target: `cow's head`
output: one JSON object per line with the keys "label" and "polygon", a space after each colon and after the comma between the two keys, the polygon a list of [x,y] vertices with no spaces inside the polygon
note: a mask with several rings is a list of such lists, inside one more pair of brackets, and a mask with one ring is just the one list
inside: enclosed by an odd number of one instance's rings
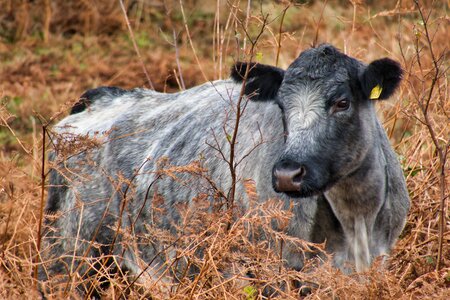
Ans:
{"label": "cow's head", "polygon": [[284,151],[273,166],[273,187],[278,192],[283,192],[294,197],[306,197],[325,191],[342,178],[348,176],[362,166],[369,151],[379,137],[373,101],[385,99],[392,95],[399,84],[402,76],[402,69],[398,63],[388,58],[378,59],[367,65],[340,52],[331,45],[322,45],[303,52],[289,67],[286,71],[275,67],[258,64],[237,63],[232,69],[232,78],[238,82],[242,82],[248,66],[245,94],[253,101],[276,101],[282,111],[286,135]]}

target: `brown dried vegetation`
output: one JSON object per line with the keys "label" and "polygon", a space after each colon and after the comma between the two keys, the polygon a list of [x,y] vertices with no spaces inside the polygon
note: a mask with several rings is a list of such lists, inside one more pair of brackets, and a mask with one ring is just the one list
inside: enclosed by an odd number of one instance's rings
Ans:
{"label": "brown dried vegetation", "polygon": [[[154,217],[149,223],[147,241],[159,240],[174,251],[166,254],[169,267],[177,277],[178,283],[165,279],[145,281],[142,275],[132,278],[107,272],[115,265],[104,263],[109,257],[83,258],[86,265],[100,269],[101,276],[91,278],[85,284],[87,291],[104,280],[111,284],[103,297],[107,299],[125,298],[138,299],[145,297],[183,299],[259,299],[264,290],[281,299],[297,299],[301,296],[293,281],[310,282],[311,292],[306,298],[325,299],[450,299],[450,258],[449,175],[450,111],[448,69],[449,3],[444,1],[335,1],[300,4],[307,1],[253,1],[249,7],[248,2],[203,0],[167,1],[123,0],[141,60],[137,55],[118,1],[96,0],[92,1],[0,0],[0,228],[0,298],[38,298],[34,269],[40,263],[38,231],[42,211],[41,204],[45,190],[42,180],[51,166],[42,163],[42,153],[54,149],[65,157],[97,147],[108,133],[99,133],[98,138],[72,137],[64,143],[52,144],[48,137],[58,138],[51,132],[51,124],[65,115],[84,90],[101,85],[114,85],[126,88],[149,85],[143,70],[144,63],[156,91],[176,91],[209,80],[227,77],[228,69],[234,60],[252,57],[259,62],[286,67],[299,52],[313,44],[329,42],[351,55],[367,62],[386,55],[401,62],[405,70],[405,78],[399,92],[390,100],[378,104],[380,116],[402,163],[412,202],[407,224],[387,262],[376,261],[370,271],[364,274],[344,275],[319,259],[311,260],[302,272],[286,269],[280,258],[284,247],[290,243],[299,249],[299,255],[307,255],[311,250],[320,251],[321,246],[294,239],[282,233],[290,214],[275,199],[259,205],[254,180],[246,179],[244,186],[251,202],[247,211],[234,206],[231,214],[225,208],[227,195],[210,180],[200,161],[184,167],[172,167],[169,161],[161,161],[159,175],[181,180],[179,174],[191,174],[188,184],[198,181],[199,192],[192,205],[177,207],[183,217],[174,234],[158,229],[158,215],[164,214],[160,195],[151,195]],[[75,284],[84,279],[73,275],[67,283],[54,278],[48,284],[52,298],[77,298]],[[198,270],[198,275],[192,277],[179,272],[181,266]],[[138,241],[135,236],[117,229],[131,246]],[[123,198],[133,197],[132,187]],[[116,187],[125,179],[118,176]],[[251,279],[246,275],[249,270],[254,275]],[[216,206],[209,207],[212,197]],[[266,239],[252,239],[261,235]],[[43,144],[43,131],[47,136]]]}

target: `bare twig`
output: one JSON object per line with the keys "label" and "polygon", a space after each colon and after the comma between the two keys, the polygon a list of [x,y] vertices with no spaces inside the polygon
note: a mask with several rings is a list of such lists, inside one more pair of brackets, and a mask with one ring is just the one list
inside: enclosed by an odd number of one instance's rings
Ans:
{"label": "bare twig", "polygon": [[328,2],[328,0],[325,0],[323,5],[322,8],[319,19],[316,25],[316,27],[315,38],[314,38],[312,46],[315,47],[316,47],[318,42],[319,32],[320,26],[323,18],[323,14]]}
{"label": "bare twig", "polygon": [[208,79],[204,72],[201,64],[196,52],[190,33],[189,28],[185,14],[182,0],[180,0],[180,7],[184,25],[188,39],[190,45],[195,59],[198,66],[203,77],[205,81],[208,81]]}
{"label": "bare twig", "polygon": [[148,84],[151,89],[154,89],[150,76],[144,63],[138,47],[135,38],[134,34],[129,21],[125,7],[123,3],[123,0],[119,0],[120,5],[125,19],[126,23],[133,45],[135,51],[141,64],[144,73],[147,79]]}
{"label": "bare twig", "polygon": [[290,8],[290,5],[287,5],[283,11],[282,14],[279,30],[279,34],[278,38],[277,49],[276,61],[275,65],[278,66],[279,61],[279,57],[281,49],[282,31],[282,30],[284,19],[288,9]]}
{"label": "bare twig", "polygon": [[[227,203],[228,209],[232,209],[234,205],[237,181],[237,174],[236,170],[237,166],[235,162],[236,150],[237,138],[238,140],[239,127],[241,120],[243,111],[242,102],[244,99],[246,82],[250,71],[250,63],[248,63],[246,68],[239,97],[235,107],[236,111],[235,122],[231,139],[227,139],[229,143],[230,147],[230,153],[229,157],[228,162],[231,178],[231,187]],[[250,53],[250,57],[249,62],[253,61],[252,60],[253,56],[256,45],[264,31],[267,23],[268,15],[266,15],[263,20],[263,23],[258,34],[254,40],[251,39],[245,27],[244,30],[249,38],[251,44]],[[245,101],[249,101],[247,99]]]}
{"label": "bare twig", "polygon": [[47,43],[48,43],[50,32],[50,26],[52,14],[51,5],[50,0],[45,0],[44,4],[45,6],[44,26],[43,30],[44,42]]}
{"label": "bare twig", "polygon": [[44,216],[45,190],[45,185],[46,177],[45,166],[46,144],[46,137],[47,133],[46,131],[48,124],[42,124],[42,149],[41,156],[42,154],[41,161],[41,193],[39,211],[38,225],[37,238],[37,254],[35,259],[34,276],[37,284],[38,274],[38,264],[40,256],[39,252],[40,252],[41,248],[42,234],[42,225]]}
{"label": "bare twig", "polygon": [[177,35],[174,28],[173,29],[173,43],[175,50],[175,54],[176,60],[179,76],[181,87],[184,91],[186,88],[183,77],[181,67],[179,56],[179,51],[177,41]]}
{"label": "bare twig", "polygon": [[[246,16],[245,19],[244,26],[244,30],[247,31],[248,29],[248,24],[250,17],[251,4],[251,0],[247,0]],[[248,38],[244,37],[243,42],[243,48],[245,52],[246,48],[247,39]]]}

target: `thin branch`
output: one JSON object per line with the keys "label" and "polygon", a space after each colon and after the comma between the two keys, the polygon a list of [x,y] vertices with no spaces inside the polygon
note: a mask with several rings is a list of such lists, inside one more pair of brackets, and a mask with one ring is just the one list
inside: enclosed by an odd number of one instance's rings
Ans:
{"label": "thin branch", "polygon": [[279,34],[278,38],[277,49],[276,61],[275,66],[278,66],[279,61],[279,57],[281,49],[282,32],[283,22],[284,24],[284,19],[288,9],[290,8],[290,5],[289,5],[287,6],[286,6],[282,13],[282,15],[279,30]]}
{"label": "thin branch", "polygon": [[182,89],[185,90],[186,88],[183,77],[181,67],[179,56],[179,51],[177,43],[177,35],[175,31],[175,29],[173,29],[173,43],[175,50],[175,54],[176,60],[179,76],[180,81]]}
{"label": "thin branch", "polygon": [[[248,25],[250,16],[251,4],[251,0],[247,0],[247,5],[245,21],[244,26],[244,30],[247,31],[248,29]],[[247,39],[245,36],[243,42],[243,46],[244,52],[246,49],[246,45]]]}
{"label": "thin branch", "polygon": [[195,47],[194,47],[192,39],[190,33],[189,28],[185,14],[183,6],[183,2],[184,1],[180,0],[180,7],[184,25],[188,39],[190,45],[193,52],[194,57],[202,75],[205,81],[209,81],[203,70],[202,66],[196,53]]}
{"label": "thin branch", "polygon": [[315,47],[317,46],[319,33],[319,28],[323,18],[323,14],[326,6],[327,6],[328,0],[325,0],[320,14],[319,20],[316,27],[315,37],[312,46]]}
{"label": "thin branch", "polygon": [[[230,149],[230,153],[228,162],[232,181],[232,185],[229,194],[228,202],[227,203],[228,209],[231,209],[234,205],[236,189],[237,179],[235,160],[236,152],[236,147],[240,123],[242,115],[242,110],[241,106],[242,102],[245,98],[245,88],[250,70],[251,63],[247,64],[241,88],[240,94],[238,100],[236,104],[236,117],[234,126],[233,133],[230,140],[226,139],[229,141]],[[267,23],[268,15],[263,18],[263,23],[259,33],[254,40],[251,39],[246,29],[244,27],[244,31],[249,38],[251,45],[250,54],[250,58],[249,62],[252,62],[253,55],[256,45],[264,31]]]}
{"label": "thin branch", "polygon": [[123,3],[123,0],[119,0],[120,5],[125,19],[126,23],[133,45],[135,51],[137,55],[148,83],[150,88],[154,90],[154,87],[150,78],[150,76],[148,72],[144,63],[138,47],[135,38],[134,34],[129,21],[125,7]]}
{"label": "thin branch", "polygon": [[46,144],[46,134],[47,136],[46,129],[47,125],[42,125],[42,149],[41,156],[42,154],[41,161],[41,193],[39,211],[38,225],[37,238],[37,253],[35,262],[34,273],[34,277],[37,283],[38,275],[38,261],[40,257],[41,244],[42,238],[42,225],[44,216],[45,190],[45,185],[46,177],[45,166]]}

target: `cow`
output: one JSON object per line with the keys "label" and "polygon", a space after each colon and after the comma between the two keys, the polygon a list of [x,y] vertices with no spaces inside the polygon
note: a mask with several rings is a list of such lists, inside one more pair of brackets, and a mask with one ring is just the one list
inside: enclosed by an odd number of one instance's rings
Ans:
{"label": "cow", "polygon": [[[402,169],[375,111],[375,103],[388,98],[397,90],[402,77],[402,69],[398,63],[388,58],[376,60],[367,65],[341,52],[332,45],[324,44],[302,52],[286,70],[262,64],[237,62],[231,69],[231,78],[210,82],[173,94],[162,93],[141,88],[126,90],[115,87],[102,87],[87,91],[69,114],[53,128],[61,137],[54,141],[56,149],[49,157],[61,167],[50,171],[50,184],[46,209],[48,217],[43,238],[49,252],[45,255],[53,261],[40,275],[41,280],[77,267],[74,256],[98,257],[105,252],[122,258],[120,267],[133,274],[140,274],[144,271],[136,261],[140,260],[152,264],[164,263],[157,256],[157,248],[141,243],[134,252],[116,242],[121,238],[115,228],[132,228],[134,234],[144,234],[152,216],[152,195],[160,194],[165,210],[160,224],[168,228],[180,221],[180,215],[176,207],[179,203],[190,204],[199,191],[195,181],[186,185],[169,177],[158,177],[159,160],[166,158],[172,166],[184,166],[200,159],[210,178],[221,191],[230,191],[233,181],[225,158],[230,156],[230,135],[224,134],[235,129],[237,108],[241,111],[234,152],[243,159],[237,167],[236,195],[243,194],[243,178],[254,179],[260,202],[274,197],[291,206],[292,216],[286,229],[288,235],[315,243],[326,242],[325,249],[331,254],[334,266],[345,271],[349,263],[359,272],[367,269],[375,257],[389,253],[405,224],[410,202]],[[60,159],[59,146],[71,142],[76,145],[76,137],[93,138],[102,134],[104,138],[91,151],[83,150]],[[303,266],[303,258],[294,246],[287,246],[282,256],[287,266],[300,271]],[[242,195],[242,206],[247,208],[249,197]],[[134,191],[130,197],[124,197],[129,192],[132,184]],[[121,184],[114,184],[118,178],[122,179]],[[101,247],[93,247],[92,241]]]}

